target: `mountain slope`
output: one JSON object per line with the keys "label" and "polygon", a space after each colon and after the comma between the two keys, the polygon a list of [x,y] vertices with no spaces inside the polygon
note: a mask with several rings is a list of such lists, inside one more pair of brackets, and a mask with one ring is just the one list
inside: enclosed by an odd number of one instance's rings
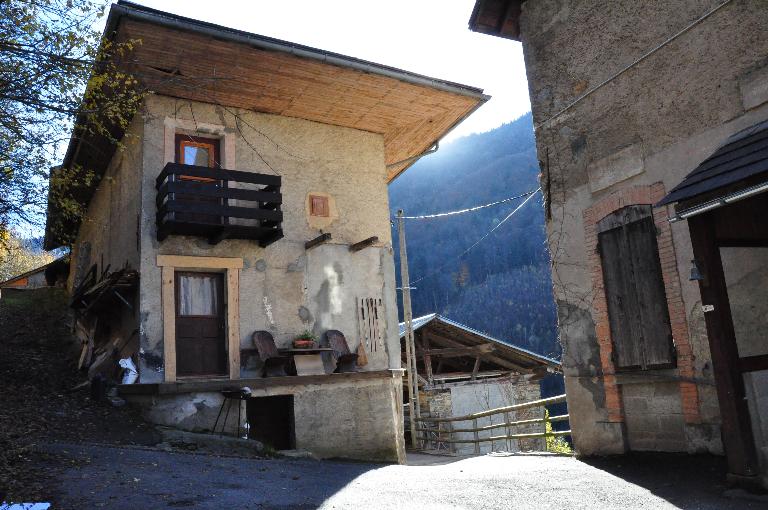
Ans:
{"label": "mountain slope", "polygon": [[[559,356],[549,266],[549,255],[546,248],[541,194],[537,194],[512,217],[465,255],[461,254],[501,221],[521,203],[521,199],[469,213],[436,219],[405,220],[411,282],[417,288],[412,293],[414,316],[437,312],[492,335],[546,355]],[[409,216],[456,210],[491,202],[538,188],[538,168],[531,116],[527,115],[488,132],[459,139],[443,147],[436,153],[422,159],[389,186],[392,217],[400,208]],[[399,270],[399,251],[395,251],[396,261]],[[397,249],[397,232],[392,230]]]}

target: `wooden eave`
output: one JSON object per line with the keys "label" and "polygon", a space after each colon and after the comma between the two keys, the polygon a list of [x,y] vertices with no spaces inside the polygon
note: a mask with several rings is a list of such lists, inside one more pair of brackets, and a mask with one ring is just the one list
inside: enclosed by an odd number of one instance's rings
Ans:
{"label": "wooden eave", "polygon": [[524,0],[476,0],[468,25],[471,30],[477,32],[509,39],[520,41],[520,32],[519,21],[521,13],[521,6]]}
{"label": "wooden eave", "polygon": [[384,138],[388,180],[393,180],[414,161],[398,163],[426,151],[489,98],[478,89],[431,78],[360,60],[159,12],[124,2],[117,6],[117,19],[111,21],[118,41],[141,40],[131,55],[129,69],[151,90],[158,94],[308,120],[381,134]]}

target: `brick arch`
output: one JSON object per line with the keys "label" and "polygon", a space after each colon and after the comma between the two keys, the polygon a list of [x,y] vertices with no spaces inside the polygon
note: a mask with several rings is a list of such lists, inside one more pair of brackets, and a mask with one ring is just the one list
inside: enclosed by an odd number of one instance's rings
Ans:
{"label": "brick arch", "polygon": [[[583,211],[586,246],[595,299],[592,308],[592,314],[595,325],[603,373],[606,399],[605,403],[609,422],[624,422],[624,412],[620,386],[617,382],[615,367],[612,359],[613,347],[609,324],[601,261],[597,248],[597,223],[606,216],[626,206],[654,204],[661,200],[666,194],[663,183],[659,182],[653,184],[633,186],[618,190],[599,200]],[[691,381],[694,375],[692,353],[673,240],[666,206],[653,209],[653,219],[659,233],[657,240],[663,280],[665,289],[672,333],[677,351],[677,376],[682,379],[679,384],[683,415],[686,423],[701,423],[697,385]]]}

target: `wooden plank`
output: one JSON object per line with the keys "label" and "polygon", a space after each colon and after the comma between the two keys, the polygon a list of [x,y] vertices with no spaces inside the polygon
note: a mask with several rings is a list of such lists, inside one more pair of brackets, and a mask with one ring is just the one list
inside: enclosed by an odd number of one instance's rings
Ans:
{"label": "wooden plank", "polygon": [[193,195],[237,200],[252,201],[256,201],[264,203],[277,204],[282,204],[282,194],[277,192],[225,187],[191,181],[175,181],[171,182],[165,182],[158,190],[156,199],[156,203],[159,207],[164,201],[166,196],[170,193],[181,193],[189,195]]}
{"label": "wooden plank", "polygon": [[762,354],[764,355],[759,355],[740,358],[739,363],[739,370],[742,372],[750,372],[755,371],[768,370],[768,354]]}
{"label": "wooden plank", "polygon": [[176,382],[176,351],[175,310],[174,267],[167,265],[163,265],[161,272],[162,283],[161,288],[163,331],[163,350],[165,382]]}
{"label": "wooden plank", "polygon": [[240,326],[239,303],[239,269],[235,268],[231,268],[227,270],[227,331],[228,345],[229,379],[240,379]]}
{"label": "wooden plank", "polygon": [[472,371],[471,380],[476,380],[479,371],[481,360],[480,355],[475,358],[474,366]]}
{"label": "wooden plank", "polygon": [[604,292],[607,305],[610,335],[614,354],[614,362],[617,368],[635,368],[643,366],[641,338],[639,327],[640,313],[633,284],[634,277],[630,260],[629,245],[623,228],[617,228],[599,234],[599,247],[604,285]]}
{"label": "wooden plank", "polygon": [[421,340],[423,357],[427,378],[428,383],[431,385],[434,381],[433,376],[432,363],[431,352],[429,342],[429,338],[428,334],[421,334]]}
{"label": "wooden plank", "polygon": [[160,220],[169,212],[175,212],[201,214],[207,214],[231,218],[253,219],[279,222],[283,221],[283,215],[282,211],[256,207],[247,207],[224,205],[211,203],[199,202],[192,203],[175,199],[169,199],[158,208],[157,215]]}
{"label": "wooden plank", "polygon": [[455,417],[437,418],[419,418],[419,421],[439,422],[440,421],[467,421],[484,417],[536,407],[543,407],[549,405],[566,401],[566,394],[514,405],[497,408],[486,411]]}
{"label": "wooden plank", "polygon": [[312,248],[330,241],[332,237],[331,233],[324,233],[319,236],[309,241],[305,242],[305,250],[308,250]]}
{"label": "wooden plank", "polygon": [[[520,439],[541,438],[552,437],[567,436],[571,435],[571,430],[564,431],[555,431],[548,433],[534,433],[516,434],[496,436],[491,436],[483,438],[473,439],[467,439],[463,440],[459,439],[442,439],[439,441],[446,443],[478,444],[484,442],[489,442],[506,440],[511,439]],[[476,448],[476,454],[478,451]]]}
{"label": "wooden plank", "polygon": [[169,175],[200,177],[225,181],[234,181],[259,185],[270,186],[281,186],[281,178],[280,176],[250,172],[183,164],[177,163],[167,163],[156,179],[156,188],[160,188],[162,184]]}
{"label": "wooden plank", "polygon": [[674,354],[669,312],[661,265],[659,257],[656,234],[656,228],[653,218],[651,216],[628,224],[625,229],[629,243],[629,250],[633,273],[635,277],[634,285],[637,295],[637,301],[640,314],[640,329],[643,342],[645,366],[654,368],[674,366]]}
{"label": "wooden plank", "polygon": [[[490,430],[498,428],[506,428],[515,426],[519,426],[542,423],[545,423],[548,419],[540,418],[515,421],[511,421],[507,417],[504,422],[480,427],[477,430],[481,431]],[[551,417],[548,421],[552,422],[569,421],[569,415],[562,415]],[[467,428],[465,429],[453,429],[453,432],[473,432],[475,429]],[[508,415],[510,413],[507,412],[502,414]]]}
{"label": "wooden plank", "polygon": [[495,346],[492,344],[483,344],[477,346],[461,347],[434,349],[424,349],[417,355],[420,357],[428,356],[443,357],[475,356],[481,353],[490,353],[495,350]]}
{"label": "wooden plank", "polygon": [[366,248],[374,245],[379,240],[377,236],[373,236],[361,241],[353,244],[349,246],[349,252],[355,252],[360,251]]}
{"label": "wooden plank", "polygon": [[295,393],[298,387],[305,387],[311,385],[322,385],[345,384],[356,381],[375,379],[392,378],[392,373],[388,369],[379,371],[359,372],[303,376],[291,376],[260,378],[241,379],[234,383],[227,378],[213,378],[205,380],[196,379],[186,381],[182,379],[171,383],[119,385],[119,394],[128,395],[134,394],[149,395],[167,395],[200,392],[213,392],[228,389],[236,389],[246,385],[254,390],[273,388],[283,388],[286,394]]}
{"label": "wooden plank", "polygon": [[[450,380],[468,378],[472,378],[472,372],[450,372],[448,373],[434,374],[432,378],[436,381]],[[512,372],[508,371],[483,371],[476,374],[476,378],[481,378],[498,377],[508,375]]]}
{"label": "wooden plank", "polygon": [[238,257],[206,257],[192,256],[170,255],[157,255],[157,266],[166,267],[190,269],[198,268],[211,269],[243,269],[243,259]]}

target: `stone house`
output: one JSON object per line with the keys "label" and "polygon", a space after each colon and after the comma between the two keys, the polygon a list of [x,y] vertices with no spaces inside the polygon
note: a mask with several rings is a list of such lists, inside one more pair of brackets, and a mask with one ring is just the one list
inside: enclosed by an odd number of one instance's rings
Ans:
{"label": "stone house", "polygon": [[768,119],[768,10],[760,0],[701,0],[686,2],[579,2],[571,0],[477,0],[470,21],[470,29],[522,42],[534,119],[561,341],[564,349],[563,363],[574,444],[581,454],[612,454],[636,450],[727,453],[731,479],[768,485],[768,407],[766,403],[768,345],[765,332],[766,235],[762,224],[766,208],[764,128],[760,124]]}
{"label": "stone house", "polygon": [[[69,287],[77,294],[84,341],[125,350],[129,344],[139,373],[137,383],[118,387],[121,396],[143,407],[146,417],[155,423],[195,431],[212,431],[223,404],[222,390],[249,388],[251,397],[241,404],[240,428],[247,416],[252,432],[275,432],[273,447],[305,449],[322,456],[403,461],[401,387],[402,383],[387,184],[489,98],[480,90],[325,51],[193,20],[122,1],[112,6],[103,38],[112,41],[140,40],[122,66],[151,91],[128,127],[117,131],[120,149],[83,131],[74,132],[62,168],[88,168],[100,179],[70,190],[70,195],[88,207],[82,222],[68,222],[54,200],[49,205],[46,248],[62,245],[63,234],[74,234]],[[364,353],[368,363],[346,373],[335,373],[333,352],[314,351],[311,366],[299,375],[264,376],[266,366],[252,336],[258,331],[270,333],[277,348],[290,348],[294,339],[305,331],[323,343],[328,330],[341,330],[352,353]],[[301,356],[288,351],[277,358]]]}
{"label": "stone house", "polygon": [[[546,377],[562,377],[560,362],[503,341],[435,313],[416,318],[412,320],[419,385],[419,402],[422,417],[457,417],[542,399],[540,381]],[[544,450],[544,439],[484,441],[479,448],[480,453],[496,451]],[[426,441],[427,448],[448,451],[461,455],[476,453],[474,445],[463,443],[445,443],[438,441]],[[508,418],[513,421],[544,418],[544,408],[537,407],[508,413]],[[508,434],[520,434],[544,431],[540,423],[509,428]],[[477,419],[477,425],[482,427],[501,422],[500,415]],[[401,353],[402,359],[406,364],[405,323],[400,323]],[[500,435],[505,430],[493,429],[479,432],[481,438]],[[474,438],[471,432],[457,432],[450,437],[461,440]]]}

